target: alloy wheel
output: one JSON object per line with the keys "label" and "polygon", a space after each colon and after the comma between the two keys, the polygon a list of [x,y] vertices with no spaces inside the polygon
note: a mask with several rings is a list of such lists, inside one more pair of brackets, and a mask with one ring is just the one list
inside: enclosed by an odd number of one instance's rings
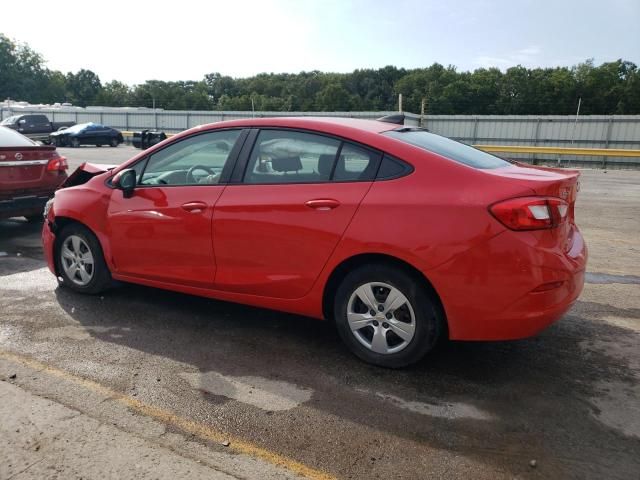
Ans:
{"label": "alloy wheel", "polygon": [[67,276],[71,281],[80,286],[85,286],[89,284],[93,278],[95,267],[94,258],[90,248],[84,239],[77,235],[71,235],[63,241],[60,256],[61,264]]}
{"label": "alloy wheel", "polygon": [[373,352],[384,355],[398,352],[407,347],[415,335],[416,321],[414,310],[410,302],[402,292],[394,286],[380,282],[370,282],[359,286],[352,294],[347,304],[347,320],[352,333],[359,342]]}

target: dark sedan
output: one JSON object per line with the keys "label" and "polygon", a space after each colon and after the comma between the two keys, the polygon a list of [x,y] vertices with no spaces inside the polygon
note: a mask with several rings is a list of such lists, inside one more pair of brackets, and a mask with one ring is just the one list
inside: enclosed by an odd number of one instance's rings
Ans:
{"label": "dark sedan", "polygon": [[57,146],[63,146],[78,147],[81,145],[93,145],[97,146],[108,145],[112,147],[116,147],[123,142],[123,137],[121,132],[115,129],[94,123],[85,123],[76,125],[66,129],[52,133],[50,137],[52,143]]}

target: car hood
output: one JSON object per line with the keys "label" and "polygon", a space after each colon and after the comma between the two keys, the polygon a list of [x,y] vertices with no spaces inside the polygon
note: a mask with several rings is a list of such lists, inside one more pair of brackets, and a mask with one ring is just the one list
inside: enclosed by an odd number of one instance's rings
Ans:
{"label": "car hood", "polygon": [[60,130],[50,133],[50,136],[60,136],[73,134],[74,132],[69,131],[66,129],[64,130]]}
{"label": "car hood", "polygon": [[79,185],[85,183],[92,178],[98,175],[113,169],[118,165],[98,164],[85,162],[78,167],[73,173],[71,173],[65,182],[60,186],[63,188]]}

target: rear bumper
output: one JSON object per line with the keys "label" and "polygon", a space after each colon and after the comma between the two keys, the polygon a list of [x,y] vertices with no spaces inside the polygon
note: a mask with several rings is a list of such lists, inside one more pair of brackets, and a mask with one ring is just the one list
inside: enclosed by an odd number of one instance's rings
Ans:
{"label": "rear bumper", "polygon": [[0,200],[0,218],[5,218],[21,216],[29,216],[43,213],[44,207],[49,198],[53,195],[53,193],[47,196],[35,195],[16,197],[10,199]]}
{"label": "rear bumper", "polygon": [[50,221],[48,218],[44,223],[42,230],[42,237],[43,251],[49,270],[55,275],[57,275],[55,267],[54,256],[54,245],[56,237],[51,227]]}
{"label": "rear bumper", "polygon": [[505,340],[525,338],[536,334],[557,320],[571,308],[583,289],[587,257],[587,249],[581,234],[576,227],[573,232],[571,248],[565,252],[558,248],[545,248],[545,244],[552,245],[545,236],[551,235],[549,231],[532,234],[525,238],[521,232],[504,232],[484,244],[464,253],[428,274],[441,297],[447,317],[451,340]]}

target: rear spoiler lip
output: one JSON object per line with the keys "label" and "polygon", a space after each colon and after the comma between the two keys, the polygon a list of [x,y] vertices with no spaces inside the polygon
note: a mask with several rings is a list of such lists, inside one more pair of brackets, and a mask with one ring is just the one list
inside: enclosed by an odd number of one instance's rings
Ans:
{"label": "rear spoiler lip", "polygon": [[567,178],[572,178],[581,176],[581,171],[577,169],[562,168],[554,167],[548,167],[540,165],[534,165],[523,162],[517,161],[509,161],[510,165],[493,169],[488,169],[487,171],[495,170],[499,171],[513,167],[516,167],[542,171],[551,172],[563,175]]}
{"label": "rear spoiler lip", "polygon": [[580,176],[581,174],[580,170],[574,169],[563,168],[553,167],[548,167],[539,165],[535,165],[519,163],[518,166],[525,166],[529,168],[545,171],[550,171],[555,173],[564,174],[568,176]]}
{"label": "rear spoiler lip", "polygon": [[22,146],[4,147],[0,146],[0,151],[51,151],[56,149],[56,146],[52,145],[34,145],[32,146]]}

